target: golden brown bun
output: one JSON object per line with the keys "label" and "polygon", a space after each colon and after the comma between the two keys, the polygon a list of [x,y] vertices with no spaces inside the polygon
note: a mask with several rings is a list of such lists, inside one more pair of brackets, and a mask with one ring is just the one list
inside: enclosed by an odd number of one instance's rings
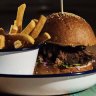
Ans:
{"label": "golden brown bun", "polygon": [[72,67],[62,70],[61,73],[71,73],[78,72],[82,72],[90,70],[93,70],[93,65],[92,64],[88,64],[83,66],[77,67]]}
{"label": "golden brown bun", "polygon": [[64,46],[79,46],[77,45],[91,46],[96,44],[96,38],[93,31],[91,27],[84,19],[79,16],[76,15],[72,13],[64,12],[63,16],[61,13],[54,13],[48,16],[48,19],[43,30],[44,32],[48,32],[51,36],[52,37],[50,41],[52,43],[58,44]]}
{"label": "golden brown bun", "polygon": [[89,63],[89,64],[81,66],[75,67],[70,67],[65,69],[65,68],[61,70],[59,68],[55,67],[51,68],[53,67],[44,66],[43,64],[37,64],[39,65],[35,67],[34,75],[35,74],[44,74],[42,75],[47,74],[55,74],[68,73],[81,72],[88,71],[89,70],[93,70],[93,66],[92,63]]}

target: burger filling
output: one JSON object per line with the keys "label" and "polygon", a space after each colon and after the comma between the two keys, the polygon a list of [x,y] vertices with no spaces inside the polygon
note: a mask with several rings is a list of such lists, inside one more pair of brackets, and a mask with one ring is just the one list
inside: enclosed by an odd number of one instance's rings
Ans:
{"label": "burger filling", "polygon": [[[52,44],[46,44],[40,49],[39,54],[37,60],[37,65],[35,69],[35,74],[49,74],[64,73],[69,73],[75,71],[77,71],[77,73],[80,69],[81,68],[92,65],[92,64],[96,63],[95,60],[95,56],[92,52],[91,54],[87,49],[86,51],[86,47],[82,46],[72,47],[68,46],[64,47]],[[69,69],[70,67],[70,70],[72,69],[71,68],[75,68],[73,69],[72,70],[73,71],[70,71],[69,71],[65,69]],[[90,66],[92,67],[91,69],[94,67]],[[87,69],[90,70],[90,69],[91,68]]]}

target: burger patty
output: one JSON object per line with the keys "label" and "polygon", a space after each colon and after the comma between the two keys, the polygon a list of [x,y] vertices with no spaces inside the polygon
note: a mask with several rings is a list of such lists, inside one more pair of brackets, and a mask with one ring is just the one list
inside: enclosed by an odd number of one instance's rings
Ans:
{"label": "burger patty", "polygon": [[43,46],[40,48],[40,49],[37,61],[37,65],[35,69],[35,74],[38,73],[38,69],[39,71],[41,70],[44,70],[44,68],[42,69],[42,68],[40,69],[40,66],[46,67],[45,69],[45,71],[47,67],[47,71],[49,70],[53,71],[51,70],[55,69],[54,71],[58,72],[57,71],[59,70],[60,72],[65,69],[67,69],[71,67],[83,66],[89,64],[87,63],[92,63],[92,64],[96,63],[95,60],[95,55],[91,53],[87,50],[86,51],[86,47],[82,46],[72,47],[68,46],[64,47],[52,44],[47,44]]}

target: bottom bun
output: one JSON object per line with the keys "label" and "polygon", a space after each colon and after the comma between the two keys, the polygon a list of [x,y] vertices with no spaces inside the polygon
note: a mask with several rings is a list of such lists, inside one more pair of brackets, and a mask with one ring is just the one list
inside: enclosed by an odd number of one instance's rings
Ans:
{"label": "bottom bun", "polygon": [[90,62],[86,65],[80,66],[72,67],[61,70],[61,73],[71,73],[78,72],[82,72],[90,70],[93,70],[93,66],[91,62]]}
{"label": "bottom bun", "polygon": [[92,62],[89,62],[88,64],[81,66],[72,67],[68,68],[64,69],[66,68],[62,69],[57,68],[59,67],[51,67],[53,66],[49,67],[51,66],[46,66],[43,64],[38,64],[38,66],[36,66],[34,73],[34,74],[38,75],[51,74],[61,74],[68,73],[81,72],[92,70],[93,70],[93,66]]}

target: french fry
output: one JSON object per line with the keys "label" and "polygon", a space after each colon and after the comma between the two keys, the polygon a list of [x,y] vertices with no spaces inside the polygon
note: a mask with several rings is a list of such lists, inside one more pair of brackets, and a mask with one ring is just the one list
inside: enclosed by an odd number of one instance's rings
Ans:
{"label": "french fry", "polygon": [[26,6],[26,4],[22,4],[22,5],[18,7],[17,15],[16,20],[16,24],[18,28],[18,32],[21,32],[22,30],[22,26],[23,18]]}
{"label": "french fry", "polygon": [[26,34],[21,34],[21,36],[23,36],[26,40],[32,44],[34,44],[35,41],[34,38],[33,38],[30,36]]}
{"label": "french fry", "polygon": [[3,49],[5,46],[5,36],[4,35],[0,35],[0,49]]}
{"label": "french fry", "polygon": [[50,37],[49,33],[45,32],[44,34],[45,40],[51,39],[51,35]]}
{"label": "french fry", "polygon": [[30,23],[26,26],[24,30],[22,30],[22,26],[24,13],[26,8],[26,4],[22,4],[22,5],[18,7],[17,13],[16,20],[14,20],[14,24],[12,25],[11,25],[9,33],[7,35],[5,32],[1,27],[0,30],[0,49],[12,49],[16,48],[14,49],[23,48],[29,47],[33,45],[34,45],[35,42],[39,44],[44,42],[50,39],[52,37],[46,32],[42,34],[40,34],[41,30],[43,29],[44,25],[46,22],[47,18],[45,16],[41,15],[39,19],[40,20],[34,19],[32,19]]}
{"label": "french fry", "polygon": [[31,32],[30,36],[32,36],[35,40],[37,38],[41,31],[47,19],[45,16],[41,15],[39,20],[36,26],[32,32]]}
{"label": "french fry", "polygon": [[15,19],[14,21],[14,25],[17,26],[17,23],[16,25],[17,21]]}
{"label": "french fry", "polygon": [[22,34],[30,34],[30,32],[32,32],[36,25],[34,21],[32,19],[31,21],[27,26],[21,33]]}
{"label": "french fry", "polygon": [[18,27],[15,25],[11,25],[10,29],[9,34],[17,34],[18,30]]}
{"label": "french fry", "polygon": [[14,47],[15,49],[22,48],[23,45],[21,41],[20,40],[16,40],[14,43]]}
{"label": "french fry", "polygon": [[[14,34],[11,34],[11,35],[9,34],[7,34],[5,38],[6,38],[6,48],[5,49],[13,49],[17,47],[19,48],[29,47],[32,46],[34,44],[35,40],[30,36],[26,34],[20,34],[20,33],[18,33],[14,35]],[[20,42],[22,43],[20,44]],[[18,44],[17,43],[18,43]],[[16,45],[17,44],[17,45]]]}
{"label": "french fry", "polygon": [[40,36],[36,39],[36,43],[39,44],[44,42],[52,38],[51,37],[49,34],[49,33],[46,32]]}
{"label": "french fry", "polygon": [[38,20],[37,19],[33,19],[36,24],[38,23]]}
{"label": "french fry", "polygon": [[15,34],[9,35],[10,40],[12,38],[13,41],[19,40],[23,42],[23,41],[26,42],[24,41],[31,43],[29,44],[34,44],[35,40],[30,36],[26,34],[21,34],[17,33],[19,34],[13,35]]}

